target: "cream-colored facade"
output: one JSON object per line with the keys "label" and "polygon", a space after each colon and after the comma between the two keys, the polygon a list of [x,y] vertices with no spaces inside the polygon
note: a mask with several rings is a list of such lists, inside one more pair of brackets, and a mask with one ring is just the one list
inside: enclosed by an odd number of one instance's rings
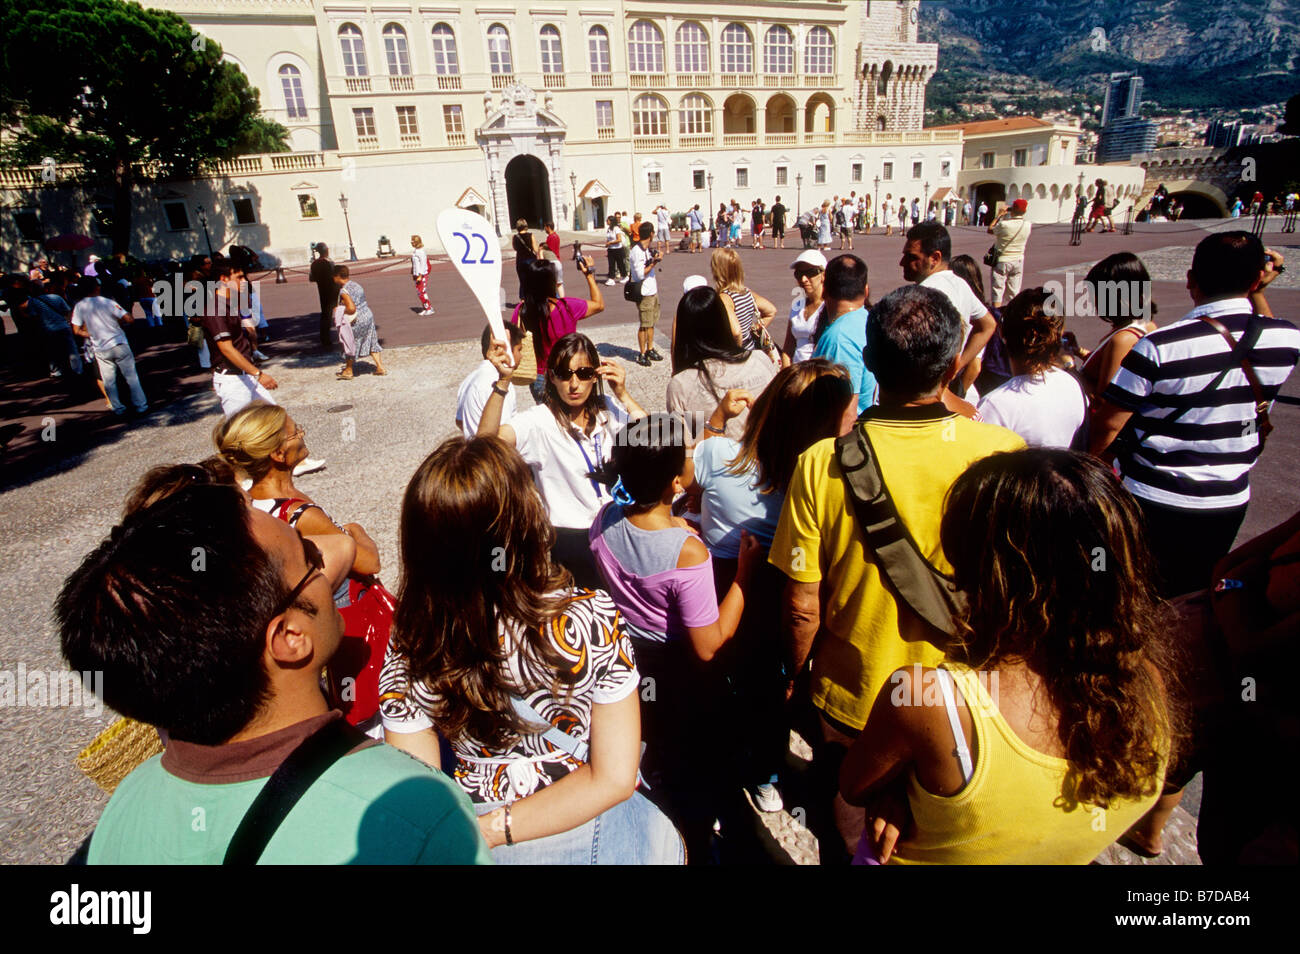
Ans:
{"label": "cream-colored facade", "polygon": [[[351,239],[360,257],[373,256],[382,235],[401,252],[416,232],[432,247],[437,211],[452,205],[479,209],[506,235],[517,217],[585,230],[601,226],[610,211],[648,212],[662,202],[675,212],[758,198],[797,208],[851,192],[924,198],[956,187],[963,149],[961,130],[923,130],[924,91],[937,63],[937,46],[917,42],[917,2],[715,1],[706,11],[688,0],[522,0],[369,2],[350,0],[153,0],[151,5],[178,13],[202,36],[214,39],[260,92],[263,113],[288,127],[292,152],[216,162],[207,178],[152,184],[138,190],[132,252],[150,258],[207,251],[198,211],[202,210],[213,246],[248,245],[288,265],[307,261],[311,242],[326,241],[338,258]],[[0,172],[6,206],[36,211],[46,234],[96,230],[92,210],[107,197],[53,187],[25,169]],[[1,228],[16,231],[7,215]]]}
{"label": "cream-colored facade", "polygon": [[1142,192],[1146,173],[1138,166],[1078,164],[1079,142],[1084,130],[1077,126],[1049,122],[1032,117],[1015,117],[939,127],[933,131],[960,131],[963,137],[963,157],[958,179],[958,195],[963,199],[970,197],[974,210],[983,202],[988,205],[990,220],[1000,207],[1021,198],[1028,200],[1027,218],[1034,223],[1070,222],[1080,189],[1090,199],[1096,192],[1096,179],[1105,179],[1116,206],[1114,216],[1123,216]]}

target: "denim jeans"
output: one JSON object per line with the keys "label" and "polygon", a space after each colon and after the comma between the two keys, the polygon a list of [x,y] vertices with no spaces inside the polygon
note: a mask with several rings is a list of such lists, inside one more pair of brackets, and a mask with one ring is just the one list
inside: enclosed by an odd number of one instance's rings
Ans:
{"label": "denim jeans", "polygon": [[[566,832],[492,849],[493,860],[498,864],[523,865],[681,865],[685,859],[683,841],[666,816],[640,793],[636,792],[631,797],[585,823]],[[477,815],[484,815],[500,807],[502,803],[479,803],[475,805]]]}
{"label": "denim jeans", "polygon": [[103,351],[96,349],[96,358],[106,392],[108,396],[114,412],[119,415],[125,413],[126,408],[119,398],[117,388],[119,371],[129,391],[133,407],[139,413],[147,409],[147,400],[140,384],[136,370],[133,352],[128,344],[123,343]]}

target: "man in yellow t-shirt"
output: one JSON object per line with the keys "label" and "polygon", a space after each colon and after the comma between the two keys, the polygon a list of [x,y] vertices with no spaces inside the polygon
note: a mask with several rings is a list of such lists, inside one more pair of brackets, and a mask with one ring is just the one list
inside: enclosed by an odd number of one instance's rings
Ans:
{"label": "man in yellow t-shirt", "polygon": [[[812,731],[818,790],[826,794],[817,816],[835,801],[835,822],[850,855],[864,824],[864,813],[838,797],[838,766],[846,746],[864,726],[875,699],[891,672],[915,664],[934,667],[943,657],[944,635],[920,617],[898,594],[868,549],[836,456],[834,438],[811,445],[799,458],[768,559],[788,576],[783,615],[790,682],[812,656],[811,700],[819,723]],[[919,284],[895,290],[872,308],[867,323],[866,366],[878,377],[879,403],[860,416],[884,481],[901,520],[923,556],[936,570],[952,573],[938,540],[944,498],[953,481],[974,461],[994,453],[1024,448],[1023,439],[1007,429],[969,420],[944,406],[944,396],[958,369],[965,326],[955,308],[942,293]],[[821,841],[823,861],[837,859],[841,848],[812,826],[821,820],[810,812],[809,823]],[[822,828],[833,838],[828,818]]]}

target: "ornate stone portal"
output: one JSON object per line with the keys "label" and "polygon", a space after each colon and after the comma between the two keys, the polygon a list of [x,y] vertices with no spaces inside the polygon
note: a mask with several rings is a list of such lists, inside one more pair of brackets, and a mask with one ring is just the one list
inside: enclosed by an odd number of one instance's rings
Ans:
{"label": "ornate stone portal", "polygon": [[[548,217],[562,228],[572,215],[564,187],[563,147],[567,126],[552,110],[551,94],[547,90],[542,107],[538,105],[536,91],[525,85],[516,83],[503,89],[498,106],[492,109],[490,93],[484,96],[486,115],[483,125],[476,131],[476,140],[484,150],[490,189],[489,201],[493,219],[502,235],[512,232],[515,218],[524,217],[537,226]],[[531,158],[514,162],[521,157]]]}

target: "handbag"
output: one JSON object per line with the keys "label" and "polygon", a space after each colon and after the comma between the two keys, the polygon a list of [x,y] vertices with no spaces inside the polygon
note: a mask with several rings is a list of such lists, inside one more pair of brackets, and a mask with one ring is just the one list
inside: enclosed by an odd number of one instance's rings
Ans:
{"label": "handbag", "polygon": [[188,345],[195,348],[201,347],[204,341],[204,333],[201,325],[189,322],[187,326],[186,340]]}
{"label": "handbag", "polygon": [[109,794],[113,793],[124,777],[146,760],[162,752],[163,746],[156,727],[121,716],[94,738],[76,757],[75,765],[98,786]]}
{"label": "handbag", "polygon": [[623,293],[625,300],[635,303],[639,303],[643,300],[642,289],[642,282],[629,280],[624,284]]}
{"label": "handbag", "polygon": [[520,358],[510,379],[511,384],[524,385],[531,385],[536,378],[536,369],[537,365],[536,352],[531,332],[526,332],[521,350]]}
{"label": "handbag", "polygon": [[376,578],[366,582],[349,578],[348,585],[351,604],[339,610],[344,622],[344,633],[338,649],[325,667],[327,692],[331,706],[340,709],[349,723],[359,725],[373,718],[379,712],[379,679],[388,645],[396,603],[394,596]]}
{"label": "handbag", "polygon": [[996,266],[998,257],[996,244],[993,244],[988,250],[983,257],[983,263],[986,265],[991,267]]}

